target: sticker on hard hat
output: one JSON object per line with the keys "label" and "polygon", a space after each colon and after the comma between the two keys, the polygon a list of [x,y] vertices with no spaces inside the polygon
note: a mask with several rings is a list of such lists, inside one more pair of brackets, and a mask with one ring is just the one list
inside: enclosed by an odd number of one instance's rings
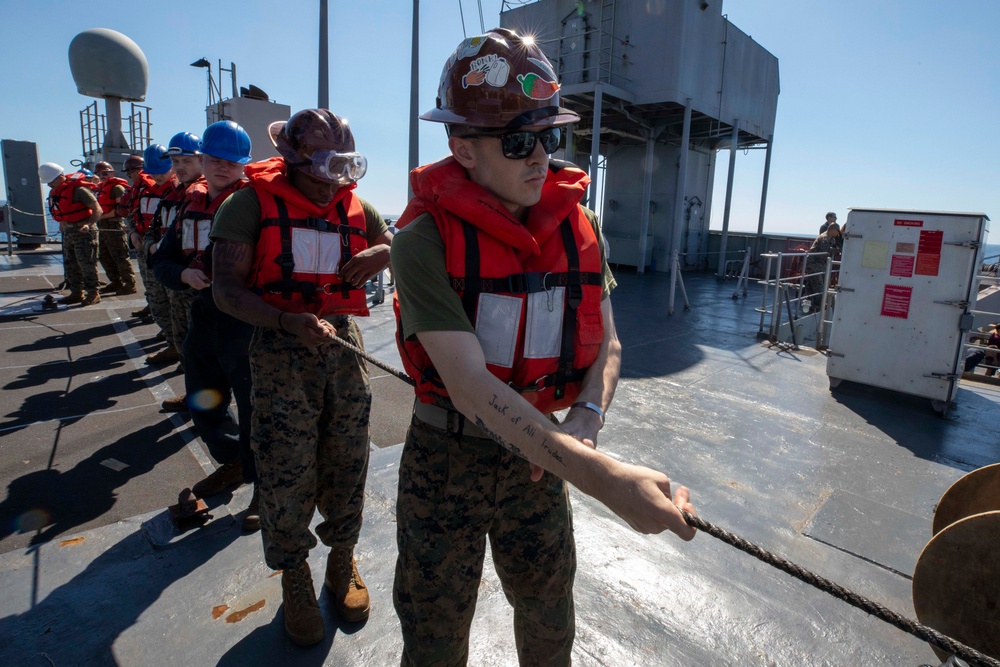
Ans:
{"label": "sticker on hard hat", "polygon": [[527,60],[543,71],[544,73],[548,75],[550,79],[555,80],[559,78],[548,62],[536,59],[537,58],[527,57]]}
{"label": "sticker on hard hat", "polygon": [[554,96],[558,91],[560,87],[558,83],[554,81],[546,81],[536,74],[530,73],[525,75],[517,75],[516,79],[521,85],[523,93],[532,99],[539,100],[547,100]]}
{"label": "sticker on hard hat", "polygon": [[468,38],[461,43],[456,49],[453,56],[456,60],[460,59],[473,57],[478,54],[482,47],[488,40],[487,35],[481,35]]}
{"label": "sticker on hard hat", "polygon": [[470,62],[470,72],[462,77],[462,83],[463,89],[473,86],[478,86],[485,82],[494,87],[502,87],[507,84],[510,68],[506,60],[494,54],[489,54]]}

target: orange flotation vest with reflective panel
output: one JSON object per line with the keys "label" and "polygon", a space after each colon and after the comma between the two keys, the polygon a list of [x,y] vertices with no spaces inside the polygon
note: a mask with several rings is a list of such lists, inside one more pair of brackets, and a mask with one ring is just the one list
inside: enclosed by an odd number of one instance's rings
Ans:
{"label": "orange flotation vest with reflective panel", "polygon": [[144,173],[140,173],[140,178],[130,191],[128,205],[129,215],[133,217],[135,229],[142,236],[149,230],[155,213],[164,194],[173,189],[176,180],[172,179],[158,185],[152,178]]}
{"label": "orange flotation vest with reflective panel", "polygon": [[231,194],[247,185],[247,181],[241,179],[236,181],[218,194],[215,198],[210,200],[207,186],[191,187],[186,194],[184,205],[174,223],[176,234],[182,250],[181,264],[186,267],[199,269],[208,275],[210,274],[210,258],[209,251],[211,243],[209,236],[216,211]]}
{"label": "orange flotation vest with reflective panel", "polygon": [[129,184],[127,180],[117,177],[110,177],[98,186],[97,195],[98,202],[105,213],[111,212],[115,207],[115,202],[111,197],[111,193],[116,186],[122,186],[127,193],[129,188]]}
{"label": "orange flotation vest with reflective panel", "polygon": [[[513,219],[486,190],[469,180],[464,169],[452,158],[414,170],[411,180],[415,195],[397,224],[399,229],[426,212],[434,218],[445,247],[446,269],[453,289],[458,293],[482,347],[489,371],[522,394],[525,399],[545,414],[571,406],[578,396],[585,373],[596,360],[604,334],[601,304],[603,289],[603,261],[594,229],[579,203],[590,178],[578,168],[552,163],[539,203],[532,206],[525,224]],[[405,370],[416,382],[417,396],[426,403],[448,395],[423,347],[415,337],[404,341],[400,307],[396,296],[397,340]]]}
{"label": "orange flotation vest with reflective panel", "polygon": [[310,312],[319,317],[334,315],[369,315],[366,290],[341,280],[339,270],[352,258],[368,247],[367,218],[360,199],[353,192],[354,184],[340,187],[329,204],[320,208],[292,185],[285,173],[284,161],[279,157],[249,166],[244,171],[261,202],[261,233],[255,248],[256,258],[250,286],[268,303],[286,312]]}
{"label": "orange flotation vest with reflective panel", "polygon": [[90,208],[73,200],[74,194],[78,187],[85,187],[95,192],[97,186],[88,180],[84,174],[77,172],[67,176],[63,182],[49,193],[49,206],[51,214],[57,222],[68,223],[78,223],[88,220],[93,213]]}

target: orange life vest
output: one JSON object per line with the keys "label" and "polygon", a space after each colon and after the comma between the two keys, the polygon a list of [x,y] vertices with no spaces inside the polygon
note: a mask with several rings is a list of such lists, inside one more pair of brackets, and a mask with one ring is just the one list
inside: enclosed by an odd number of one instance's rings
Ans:
{"label": "orange life vest", "polygon": [[129,183],[124,179],[117,177],[110,177],[98,186],[97,193],[98,202],[105,214],[112,211],[115,207],[115,202],[111,197],[111,193],[116,186],[121,186],[127,191],[129,187]]}
{"label": "orange life vest", "polygon": [[153,215],[150,227],[156,240],[160,240],[165,232],[173,225],[180,210],[184,204],[187,191],[191,188],[208,188],[203,176],[188,185],[177,181],[172,181],[172,187],[168,188],[161,196]]}
{"label": "orange life vest", "polygon": [[210,275],[210,256],[206,253],[211,243],[209,237],[215,213],[220,205],[234,192],[245,186],[248,182],[241,179],[235,182],[218,194],[215,198],[210,200],[207,187],[199,186],[189,188],[185,196],[185,202],[177,218],[174,222],[176,234],[182,251],[181,264],[186,267],[199,269]]}
{"label": "orange life vest", "polygon": [[368,247],[366,215],[360,199],[352,192],[356,184],[340,187],[329,204],[321,208],[296,189],[286,177],[283,158],[272,159],[246,166],[245,172],[261,204],[261,231],[256,247],[255,263],[249,286],[258,292],[267,303],[287,312],[310,312],[319,317],[338,314],[368,316],[366,291],[341,280],[339,270],[352,258]]}
{"label": "orange life vest", "polygon": [[136,200],[138,193],[141,180],[137,178],[136,182],[131,184],[126,188],[125,192],[116,204],[115,209],[116,215],[121,218],[127,219],[134,209]]}
{"label": "orange life vest", "polygon": [[159,185],[148,175],[143,172],[128,194],[128,200],[125,205],[129,210],[127,216],[131,217],[136,231],[143,237],[148,230],[152,222],[154,214],[163,195],[174,187],[177,179],[173,178]]}
{"label": "orange life vest", "polygon": [[93,214],[92,210],[83,204],[77,203],[73,199],[77,187],[85,187],[96,191],[96,185],[90,182],[84,174],[78,172],[66,176],[65,180],[49,193],[49,208],[54,219],[59,222],[66,223],[77,223],[85,221]]}
{"label": "orange life vest", "polygon": [[[577,168],[552,164],[539,202],[530,208],[527,221],[523,224],[511,217],[489,192],[468,179],[465,170],[451,157],[415,170],[410,178],[415,194],[397,224],[399,229],[426,212],[432,214],[444,243],[446,268],[453,289],[459,294],[486,356],[488,370],[518,391],[543,414],[571,406],[579,394],[584,375],[597,357],[604,333],[601,306],[603,287],[602,259],[595,231],[579,203],[590,178]],[[416,395],[425,403],[449,395],[417,337],[404,341],[398,296],[394,297],[398,344],[405,371],[416,381]]]}

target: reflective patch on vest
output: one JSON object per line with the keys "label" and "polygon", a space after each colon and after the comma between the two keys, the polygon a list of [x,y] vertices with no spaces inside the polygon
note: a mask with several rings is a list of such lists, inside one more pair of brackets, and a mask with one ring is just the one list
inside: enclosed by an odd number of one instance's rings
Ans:
{"label": "reflective patch on vest", "polygon": [[292,250],[296,272],[323,274],[338,274],[341,256],[341,237],[339,233],[322,233],[316,229],[292,228]]}
{"label": "reflective patch on vest", "polygon": [[144,197],[140,199],[139,210],[141,215],[148,216],[152,216],[160,202],[160,197],[150,197],[148,198]]}
{"label": "reflective patch on vest", "polygon": [[182,249],[186,251],[201,251],[205,250],[208,244],[212,221],[208,219],[201,219],[197,220],[185,219],[182,223],[183,230]]}
{"label": "reflective patch on vest", "polygon": [[565,297],[565,287],[560,286],[545,291],[528,294],[524,357],[530,359],[559,357],[561,348]]}
{"label": "reflective patch on vest", "polygon": [[506,368],[512,367],[520,324],[522,300],[517,297],[486,293],[482,293],[479,298],[476,320],[476,335],[481,345],[487,363]]}
{"label": "reflective patch on vest", "polygon": [[161,227],[164,231],[173,225],[179,210],[179,206],[173,205],[168,207],[164,207],[164,212]]}

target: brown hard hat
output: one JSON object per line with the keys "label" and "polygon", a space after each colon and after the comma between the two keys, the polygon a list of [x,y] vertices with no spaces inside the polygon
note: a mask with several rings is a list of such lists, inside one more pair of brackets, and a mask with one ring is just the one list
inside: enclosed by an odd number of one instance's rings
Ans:
{"label": "brown hard hat", "polygon": [[100,161],[95,165],[94,172],[95,174],[99,174],[105,171],[115,171],[111,164],[105,161]]}
{"label": "brown hard hat", "polygon": [[545,54],[531,37],[523,37],[508,29],[496,28],[484,34],[463,40],[446,62],[441,76],[435,108],[421,115],[421,119],[437,122],[494,128],[515,129],[526,126],[556,126],[577,122],[581,118],[574,112],[559,106],[559,85],[556,74]]}
{"label": "brown hard hat", "polygon": [[351,153],[355,151],[355,144],[352,132],[346,119],[341,118],[326,109],[306,109],[296,113],[287,121],[273,122],[268,129],[271,141],[289,165],[309,172],[310,160],[314,152],[320,150],[335,151],[341,153]]}
{"label": "brown hard hat", "polygon": [[137,155],[133,155],[126,159],[123,165],[122,171],[127,172],[132,169],[138,168],[140,169],[144,167],[144,161],[143,157]]}

